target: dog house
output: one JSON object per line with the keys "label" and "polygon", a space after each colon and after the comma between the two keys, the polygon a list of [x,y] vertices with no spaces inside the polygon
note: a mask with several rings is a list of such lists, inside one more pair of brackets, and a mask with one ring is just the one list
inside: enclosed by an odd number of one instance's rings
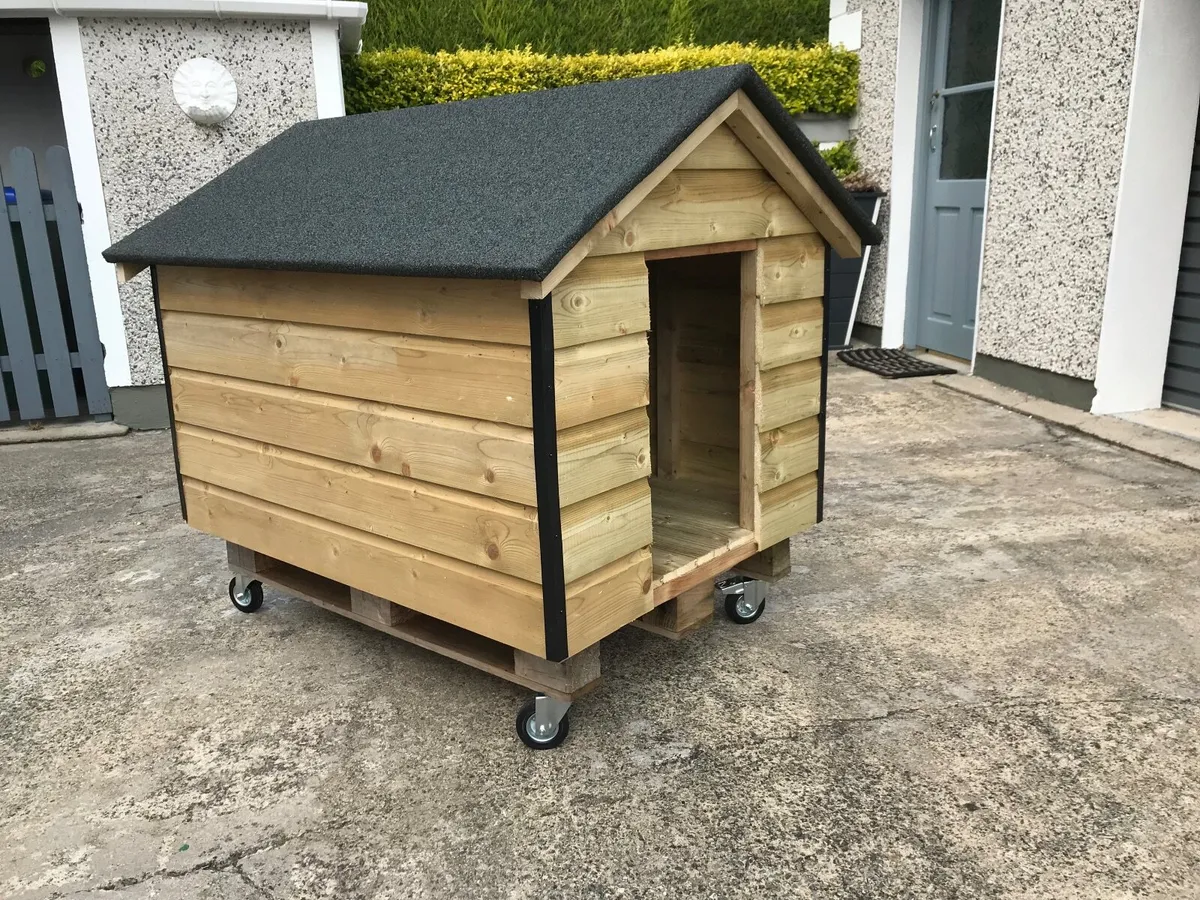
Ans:
{"label": "dog house", "polygon": [[[565,707],[599,678],[598,641],[632,622],[675,637],[712,615],[714,578],[735,569],[764,581],[786,569],[788,539],[821,520],[827,327],[824,310],[830,246],[850,257],[879,235],[764,84],[749,67],[728,67],[297,124],[105,252],[127,278],[150,266],[159,318],[182,508],[189,525],[228,541],[234,603],[244,610],[260,606],[264,581],[374,627],[538,690],[517,726],[530,746],[554,746],[566,735]],[[762,611],[762,585],[745,581],[730,590],[730,616],[746,622]]]}

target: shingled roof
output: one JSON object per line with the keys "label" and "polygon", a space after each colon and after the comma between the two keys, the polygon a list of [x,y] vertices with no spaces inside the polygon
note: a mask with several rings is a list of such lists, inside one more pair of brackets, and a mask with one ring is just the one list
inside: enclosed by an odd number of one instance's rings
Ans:
{"label": "shingled roof", "polygon": [[739,88],[745,92],[866,245],[881,237],[752,67],[742,65],[298,123],[103,253],[109,262],[275,269],[418,276],[543,280],[568,250]]}

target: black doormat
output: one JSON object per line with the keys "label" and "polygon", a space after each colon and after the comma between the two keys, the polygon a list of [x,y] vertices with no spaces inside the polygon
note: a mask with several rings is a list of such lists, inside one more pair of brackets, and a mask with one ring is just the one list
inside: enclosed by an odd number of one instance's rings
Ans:
{"label": "black doormat", "polygon": [[919,359],[900,349],[865,348],[838,351],[837,356],[848,365],[860,368],[887,378],[900,378],[956,374],[956,370]]}

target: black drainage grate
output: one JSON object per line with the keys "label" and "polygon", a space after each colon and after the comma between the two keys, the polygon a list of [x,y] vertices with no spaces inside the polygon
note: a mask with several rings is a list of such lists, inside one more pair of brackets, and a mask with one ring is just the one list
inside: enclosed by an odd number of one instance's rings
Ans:
{"label": "black drainage grate", "polygon": [[863,369],[886,378],[899,378],[957,374],[955,369],[924,361],[915,357],[900,349],[865,348],[839,351],[837,355],[846,364]]}

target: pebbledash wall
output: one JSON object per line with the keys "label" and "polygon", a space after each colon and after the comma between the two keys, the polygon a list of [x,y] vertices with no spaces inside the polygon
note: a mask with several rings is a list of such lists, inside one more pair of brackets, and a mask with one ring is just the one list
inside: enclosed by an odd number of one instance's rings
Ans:
{"label": "pebbledash wall", "polygon": [[[1200,36],[1200,5],[1193,0],[1003,0],[992,144],[973,364],[975,374],[1095,412],[1113,412],[1159,406],[1182,229],[1193,140],[1200,67],[1189,60],[1188,41]],[[888,191],[883,228],[886,236],[867,272],[856,332],[870,342],[902,347],[908,338],[911,235],[920,120],[923,109],[921,78],[927,59],[925,32],[933,0],[832,0],[831,42],[847,34],[860,41],[860,102],[857,127],[858,153],[865,167]],[[1130,272],[1141,266],[1142,284]]]}
{"label": "pebbledash wall", "polygon": [[[99,160],[112,240],[118,241],[296,122],[317,117],[309,22],[196,19],[82,19],[79,24]],[[216,59],[229,70],[238,86],[238,102],[232,116],[216,126],[198,125],[181,112],[171,91],[170,78],[180,64],[198,55]],[[148,271],[119,287],[129,358],[131,385],[162,384],[163,374]]]}
{"label": "pebbledash wall", "polygon": [[[364,3],[327,3],[323,0],[221,0],[210,5],[194,0],[125,0],[125,6],[88,0],[73,11],[70,0],[34,0],[20,11],[4,10],[5,15],[43,16],[49,20],[69,153],[84,217],[85,247],[116,421],[136,427],[164,427],[168,419],[149,272],[118,286],[115,268],[101,258],[102,251],[294,123],[305,119],[344,115],[340,57],[356,51],[367,8]],[[198,125],[176,104],[171,81],[181,62],[206,56],[224,65],[235,80],[238,98],[233,115],[217,125]]]}

